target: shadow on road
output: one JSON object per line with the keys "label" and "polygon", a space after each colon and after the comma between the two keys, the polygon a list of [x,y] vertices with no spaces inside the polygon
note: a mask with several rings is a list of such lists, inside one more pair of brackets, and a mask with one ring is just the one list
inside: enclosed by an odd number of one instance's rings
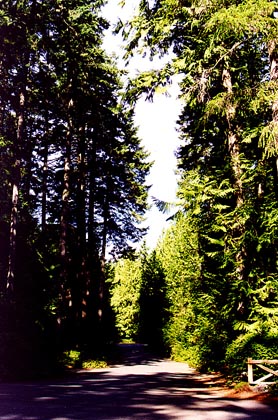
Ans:
{"label": "shadow on road", "polygon": [[184,367],[184,364],[177,364],[141,355],[135,352],[138,362],[131,358],[128,365],[106,369],[90,371],[82,371],[62,380],[19,383],[15,384],[0,384],[0,420],[78,420],[147,419],[154,420],[195,419],[220,420],[235,419],[277,419],[277,415],[274,409],[252,401],[244,401],[226,400],[218,397],[214,390],[206,387],[199,379],[194,371]]}
{"label": "shadow on road", "polygon": [[122,364],[126,366],[139,365],[144,365],[153,364],[154,362],[158,362],[162,360],[162,358],[153,353],[149,350],[148,345],[139,343],[122,343],[117,345],[118,364]]}

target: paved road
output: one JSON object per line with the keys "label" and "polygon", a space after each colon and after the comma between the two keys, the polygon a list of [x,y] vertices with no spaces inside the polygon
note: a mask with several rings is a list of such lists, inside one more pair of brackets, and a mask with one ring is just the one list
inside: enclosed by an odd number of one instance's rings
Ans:
{"label": "paved road", "polygon": [[74,375],[62,380],[29,382],[8,384],[0,383],[0,420],[134,420],[162,420],[189,419],[200,420],[259,419],[263,420],[278,419],[278,408],[271,407],[249,400],[232,400],[219,397],[219,392],[213,388],[208,388],[207,384],[203,384],[197,374],[185,364],[151,358],[139,346],[127,347],[123,350],[127,352],[125,364],[106,369],[90,371],[81,371]]}

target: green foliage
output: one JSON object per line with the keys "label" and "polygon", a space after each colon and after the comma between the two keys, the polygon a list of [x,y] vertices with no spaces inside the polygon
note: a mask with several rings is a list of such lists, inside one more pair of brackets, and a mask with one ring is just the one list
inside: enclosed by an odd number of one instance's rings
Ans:
{"label": "green foliage", "polygon": [[278,382],[277,379],[274,383],[268,386],[268,389],[267,389],[270,395],[276,397],[278,396]]}
{"label": "green foliage", "polygon": [[[162,69],[139,77],[131,83],[131,92],[146,92],[150,97],[158,85],[165,86],[165,74],[178,73],[182,75],[181,92],[185,104],[180,116],[179,125],[182,145],[178,153],[182,181],[178,195],[180,207],[185,214],[184,218],[176,219],[159,246],[159,257],[165,274],[166,294],[169,304],[169,320],[165,329],[165,339],[174,353],[195,360],[195,365],[208,368],[230,362],[234,371],[232,360],[224,357],[242,340],[241,332],[245,331],[246,346],[242,344],[242,351],[253,339],[253,350],[261,354],[272,345],[267,335],[277,333],[277,231],[276,227],[277,179],[277,118],[276,103],[277,77],[272,70],[277,64],[276,44],[278,24],[272,13],[276,10],[276,3],[265,0],[227,1],[204,1],[187,3],[169,0],[151,2],[141,1],[138,16],[131,20],[124,32],[129,41],[127,56],[141,49],[151,55],[162,55],[171,52],[170,62]],[[242,361],[239,348],[234,360]]]}
{"label": "green foliage", "polygon": [[88,358],[83,352],[75,350],[68,350],[64,352],[60,360],[60,363],[63,367],[73,369],[71,368],[88,369],[86,370],[94,369],[98,369],[107,367],[108,365],[106,360],[101,360],[97,358]]}
{"label": "green foliage", "polygon": [[[22,336],[14,346],[19,349],[36,340],[41,343],[48,339],[58,347],[53,359],[65,349],[79,346],[99,347],[113,337],[113,319],[108,303],[105,279],[104,260],[107,246],[114,255],[124,254],[130,247],[130,243],[141,238],[144,231],[139,225],[147,206],[147,188],[145,178],[149,171],[148,154],[141,145],[134,122],[134,108],[123,100],[121,73],[102,48],[103,34],[109,25],[101,15],[102,0],[92,2],[87,0],[54,0],[49,2],[3,1],[0,14],[1,74],[0,112],[0,294],[16,306],[18,321],[22,328]],[[12,280],[11,297],[7,292],[7,272]],[[7,332],[14,338],[16,329]],[[17,192],[16,197],[12,197],[12,191]],[[32,334],[28,336],[28,326]]]}
{"label": "green foliage", "polygon": [[277,358],[278,335],[262,332],[260,333],[248,333],[239,335],[227,348],[225,359],[228,372],[234,379],[238,379],[242,376],[242,372],[246,372],[247,366],[247,359],[251,357],[253,359],[267,359],[272,360]]}
{"label": "green foliage", "polygon": [[149,345],[151,349],[162,354],[164,350],[163,331],[167,317],[167,304],[164,273],[160,262],[155,251],[149,254],[143,246],[140,252],[133,258],[120,259],[115,265],[114,274],[109,281],[110,283],[111,305],[116,317],[116,325],[121,341],[127,341],[138,340]]}
{"label": "green foliage", "polygon": [[102,360],[98,360],[91,359],[83,361],[82,366],[83,369],[89,369],[87,370],[96,369],[100,369],[105,368],[108,366],[106,361]]}
{"label": "green foliage", "polygon": [[187,361],[196,366],[200,362],[192,359],[192,354],[196,355],[194,348],[194,340],[192,334],[194,330],[194,326],[197,320],[197,316],[193,302],[198,288],[201,263],[198,253],[198,241],[196,228],[192,217],[179,214],[176,221],[172,225],[165,234],[158,245],[157,254],[164,272],[165,280],[165,293],[168,304],[168,321],[164,328],[164,340],[172,356],[179,359],[184,358],[187,353]]}
{"label": "green foliage", "polygon": [[[101,48],[103,31],[108,25],[99,13],[104,1],[70,0],[54,0],[50,2],[4,2],[0,15],[1,66],[2,88],[0,96],[0,194],[0,298],[1,346],[2,374],[19,369],[16,352],[26,361],[25,367],[34,373],[41,354],[46,366],[55,366],[56,355],[69,348],[63,363],[78,367],[102,364],[102,358],[91,355],[92,348],[108,340],[108,330],[112,330],[113,316],[121,339],[146,341],[154,347],[166,347],[172,357],[189,362],[200,369],[217,369],[225,365],[233,377],[239,377],[248,357],[273,358],[277,349],[278,320],[277,303],[277,225],[277,73],[277,46],[278,20],[273,17],[277,2],[265,0],[194,1],[185,3],[179,0],[141,1],[137,15],[128,24],[118,23],[127,44],[126,58],[137,52],[149,56],[170,54],[168,63],[161,68],[143,73],[127,83],[127,91],[123,94],[118,70]],[[181,180],[178,193],[178,206],[169,228],[152,254],[144,250],[133,258],[119,259],[111,273],[104,272],[104,256],[108,245],[114,255],[127,255],[130,241],[139,240],[144,232],[138,227],[147,206],[147,188],[145,178],[149,171],[148,153],[141,147],[134,124],[134,102],[143,92],[150,100],[157,91],[164,92],[174,74],[181,74],[180,87],[184,105],[178,122],[181,144],[177,152]],[[7,265],[15,286],[11,300],[6,293]],[[20,188],[17,202],[11,218],[11,186]],[[155,203],[164,211],[168,207],[157,198]],[[57,343],[56,351],[49,347],[44,343]],[[110,294],[111,314],[107,300],[107,287]]]}
{"label": "green foliage", "polygon": [[69,368],[78,367],[80,367],[81,361],[80,363],[81,352],[79,351],[73,350],[69,350],[64,352],[60,362],[64,365]]}
{"label": "green foliage", "polygon": [[246,382],[241,381],[241,382],[236,383],[235,387],[234,385],[234,390],[239,393],[243,392],[247,392],[252,390],[251,389],[250,385]]}
{"label": "green foliage", "polygon": [[135,339],[138,337],[139,327],[139,316],[140,308],[139,303],[141,284],[141,263],[138,258],[134,260],[124,259],[119,260],[115,267],[114,277],[111,282],[110,288],[111,300],[111,305],[115,313],[116,319],[116,326],[121,339]]}
{"label": "green foliage", "polygon": [[168,318],[168,301],[167,297],[165,277],[163,268],[156,251],[154,251],[148,255],[143,254],[141,262],[142,266],[141,279],[141,285],[139,303],[140,310],[139,323],[139,339],[143,342],[148,344],[150,348],[158,353],[163,354],[165,349],[165,346],[163,338],[163,330]]}

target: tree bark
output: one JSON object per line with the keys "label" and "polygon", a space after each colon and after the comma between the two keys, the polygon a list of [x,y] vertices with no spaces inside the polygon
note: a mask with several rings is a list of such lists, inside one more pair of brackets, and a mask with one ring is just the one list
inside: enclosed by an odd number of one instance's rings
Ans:
{"label": "tree bark", "polygon": [[[272,127],[274,139],[274,144],[270,146],[274,151],[275,164],[274,170],[276,182],[276,194],[278,197],[278,188],[277,184],[278,174],[278,92],[277,92],[274,100],[272,106]],[[270,69],[270,80],[277,83],[278,79],[278,59],[277,44],[275,40],[271,40],[269,44],[268,51],[269,49]]]}
{"label": "tree bark", "polygon": [[[68,118],[68,127],[66,137],[64,164],[63,189],[62,194],[62,205],[60,223],[60,255],[61,265],[59,291],[60,308],[57,320],[58,324],[61,324],[62,318],[65,314],[65,310],[66,306],[72,307],[72,298],[70,290],[68,287],[69,267],[68,237],[69,229],[69,209],[70,187],[71,159],[72,137],[73,126],[71,117]],[[69,113],[72,106],[72,100],[70,99],[68,107]]]}
{"label": "tree bark", "polygon": [[[224,69],[222,75],[223,85],[227,93],[226,118],[228,126],[228,136],[227,134],[228,151],[230,158],[233,177],[233,184],[236,202],[236,208],[239,209],[244,205],[244,194],[242,180],[243,171],[242,170],[240,158],[240,143],[238,133],[238,128],[235,124],[236,110],[236,106],[233,101],[233,90],[231,74],[229,69]],[[237,281],[240,283],[244,281],[244,272],[245,266],[244,262],[246,255],[246,251],[243,245],[239,244],[235,257],[236,265],[236,272],[235,270]],[[245,227],[239,218],[233,231],[233,235],[236,240],[240,241],[245,231]],[[238,308],[238,312],[242,313],[245,311],[243,298],[239,303]]]}
{"label": "tree bark", "polygon": [[103,318],[104,305],[104,301],[105,295],[104,297],[105,289],[105,269],[106,257],[107,235],[107,229],[108,217],[109,213],[108,208],[109,204],[107,194],[104,198],[103,219],[102,242],[101,248],[100,263],[100,277],[99,281],[98,302],[99,306],[98,308],[98,312],[99,322],[101,322]]}
{"label": "tree bark", "polygon": [[75,298],[76,302],[75,306],[76,318],[80,320],[87,317],[87,301],[88,293],[86,285],[86,270],[87,272],[86,263],[87,258],[86,245],[86,185],[85,162],[85,128],[83,124],[79,130],[78,148],[77,165],[78,169],[77,192],[77,263],[77,267],[75,293]]}
{"label": "tree bark", "polygon": [[43,161],[42,186],[41,212],[41,228],[43,233],[45,230],[46,225],[47,205],[47,198],[48,190],[47,186],[48,170],[48,153],[49,131],[49,121],[48,110],[46,110],[45,119],[45,131],[44,140]]}
{"label": "tree bark", "polygon": [[14,146],[14,153],[15,157],[14,161],[14,165],[12,173],[12,204],[10,220],[9,252],[8,263],[8,270],[6,288],[7,293],[8,297],[12,298],[14,294],[15,277],[16,259],[16,245],[17,235],[18,215],[19,195],[19,191],[21,176],[21,149],[23,141],[24,135],[24,120],[25,98],[25,89],[22,89],[19,96],[19,109],[17,117],[17,127],[16,140]]}
{"label": "tree bark", "polygon": [[231,75],[229,69],[224,69],[222,75],[223,85],[227,91],[228,97],[226,112],[226,117],[228,125],[228,135],[227,139],[228,143],[228,151],[230,156],[233,175],[233,185],[235,190],[236,200],[236,206],[241,207],[244,202],[244,197],[242,181],[242,171],[240,159],[240,153],[239,140],[237,132],[237,127],[234,126],[234,121],[236,113],[236,107],[232,100],[233,96],[233,91]]}

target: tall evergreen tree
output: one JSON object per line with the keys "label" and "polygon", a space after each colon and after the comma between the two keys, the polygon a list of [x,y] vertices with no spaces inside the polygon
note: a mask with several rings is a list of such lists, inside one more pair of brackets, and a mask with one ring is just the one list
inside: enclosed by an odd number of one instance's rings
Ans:
{"label": "tall evergreen tree", "polygon": [[[217,311],[227,322],[227,332],[231,341],[242,331],[253,331],[254,335],[271,334],[276,330],[276,296],[268,293],[262,299],[262,290],[267,290],[271,283],[276,291],[277,265],[277,242],[273,229],[271,239],[272,252],[268,253],[265,236],[276,217],[277,200],[275,196],[276,187],[275,150],[275,105],[276,101],[275,76],[276,45],[272,42],[277,33],[277,21],[273,16],[277,3],[263,0],[228,1],[197,1],[185,2],[166,0],[154,2],[141,1],[138,14],[123,31],[129,42],[127,56],[132,55],[137,47],[151,55],[172,53],[166,66],[159,71],[144,73],[130,83],[130,95],[137,96],[145,91],[151,97],[157,87],[168,82],[171,75],[178,73],[182,75],[181,96],[185,100],[179,123],[182,144],[178,152],[181,171],[195,171],[196,178],[203,187],[202,191],[191,190],[191,206],[198,202],[199,253],[202,258],[201,276],[203,294],[216,297],[211,301],[211,310]],[[272,313],[271,321],[267,326],[265,314]],[[267,264],[263,254],[268,255]]]}
{"label": "tall evergreen tree", "polygon": [[[37,0],[16,2],[8,1],[3,2],[0,15],[1,63],[0,122],[0,137],[1,159],[7,163],[7,168],[1,167],[1,249],[7,249],[0,260],[1,292],[16,303],[17,313],[26,312],[26,323],[31,322],[35,330],[41,326],[41,332],[50,328],[59,334],[62,348],[88,340],[88,330],[94,331],[94,323],[105,305],[104,264],[108,246],[118,254],[128,248],[129,242],[141,237],[143,233],[139,223],[147,205],[147,188],[144,182],[150,166],[147,160],[147,154],[141,146],[133,120],[134,110],[122,100],[120,75],[114,63],[105,53],[102,47],[103,32],[109,25],[101,16],[102,1],[73,0],[69,1],[54,0],[43,2]],[[28,304],[33,298],[37,304]]]}

